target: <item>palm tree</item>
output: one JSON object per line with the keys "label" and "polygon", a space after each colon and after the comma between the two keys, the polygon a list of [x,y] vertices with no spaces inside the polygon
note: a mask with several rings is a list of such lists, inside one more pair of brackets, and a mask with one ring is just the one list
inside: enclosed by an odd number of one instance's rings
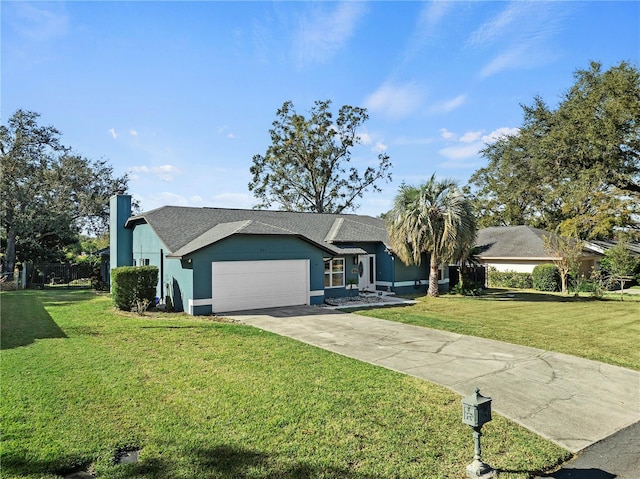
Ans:
{"label": "palm tree", "polygon": [[393,209],[385,216],[392,249],[405,264],[421,264],[422,253],[430,253],[430,270],[428,296],[438,296],[438,266],[443,262],[452,262],[458,260],[465,260],[473,247],[476,235],[477,225],[470,201],[463,194],[455,181],[448,179],[437,181],[434,174],[427,182],[418,187],[402,184],[398,193],[394,200]]}

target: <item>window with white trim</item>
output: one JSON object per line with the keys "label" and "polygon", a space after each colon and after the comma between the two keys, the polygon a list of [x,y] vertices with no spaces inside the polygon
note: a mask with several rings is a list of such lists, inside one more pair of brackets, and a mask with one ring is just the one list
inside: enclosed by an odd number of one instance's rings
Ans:
{"label": "window with white trim", "polygon": [[344,258],[324,259],[324,284],[325,288],[345,287],[345,262]]}

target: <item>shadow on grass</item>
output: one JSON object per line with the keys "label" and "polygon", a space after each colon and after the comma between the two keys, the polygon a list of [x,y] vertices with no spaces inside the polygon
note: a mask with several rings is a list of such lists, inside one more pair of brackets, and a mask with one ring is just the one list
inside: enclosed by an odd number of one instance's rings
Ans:
{"label": "shadow on grass", "polygon": [[[191,458],[192,466],[188,466],[200,477],[224,479],[239,479],[251,477],[301,479],[319,477],[329,477],[339,479],[384,479],[380,476],[360,473],[352,470],[301,462],[284,464],[280,463],[281,457],[275,457],[262,453],[232,446],[223,445],[209,449],[196,449]],[[184,473],[179,465],[168,457],[164,458],[149,458],[140,462],[113,466],[109,471],[109,477],[113,479],[130,479],[144,477],[152,477],[156,479],[167,479],[175,477],[182,477]]]}
{"label": "shadow on grass", "polygon": [[533,302],[552,302],[556,303],[575,302],[587,302],[596,301],[599,299],[592,297],[577,296],[569,295],[565,295],[558,293],[546,293],[524,290],[494,289],[488,289],[483,295],[476,297],[481,300],[496,301],[510,301]]}
{"label": "shadow on grass", "polygon": [[0,324],[0,350],[6,350],[32,344],[36,339],[59,338],[67,338],[67,336],[55,322],[46,310],[40,297],[32,291],[21,291],[2,294],[2,320]]}
{"label": "shadow on grass", "polygon": [[75,457],[64,457],[54,460],[49,461],[45,460],[28,459],[26,456],[18,457],[11,455],[7,455],[3,457],[2,466],[2,477],[20,477],[28,475],[42,475],[42,476],[54,474],[62,476],[87,469],[90,465],[90,461],[83,460]]}

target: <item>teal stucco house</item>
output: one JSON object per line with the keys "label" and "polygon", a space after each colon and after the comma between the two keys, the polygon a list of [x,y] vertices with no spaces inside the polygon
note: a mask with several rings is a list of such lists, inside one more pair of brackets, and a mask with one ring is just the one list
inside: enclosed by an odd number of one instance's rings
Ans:
{"label": "teal stucco house", "polygon": [[[132,216],[130,195],[117,195],[110,199],[111,218],[110,267],[130,265],[156,265],[159,269],[158,298],[170,296],[176,309],[196,315],[281,306],[323,304],[326,298],[346,296],[360,292],[424,293],[428,284],[429,267],[427,258],[418,266],[404,264],[391,253],[384,220],[370,216],[347,214],[323,214],[276,211],[167,206]],[[447,288],[446,267],[440,279],[442,287]]]}

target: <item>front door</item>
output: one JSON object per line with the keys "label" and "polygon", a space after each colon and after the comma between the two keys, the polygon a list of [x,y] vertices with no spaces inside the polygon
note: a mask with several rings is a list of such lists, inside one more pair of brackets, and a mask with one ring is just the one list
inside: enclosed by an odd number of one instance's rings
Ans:
{"label": "front door", "polygon": [[358,286],[359,291],[368,291],[375,292],[376,288],[375,275],[375,254],[369,254],[367,255],[359,255],[358,260],[359,281]]}

